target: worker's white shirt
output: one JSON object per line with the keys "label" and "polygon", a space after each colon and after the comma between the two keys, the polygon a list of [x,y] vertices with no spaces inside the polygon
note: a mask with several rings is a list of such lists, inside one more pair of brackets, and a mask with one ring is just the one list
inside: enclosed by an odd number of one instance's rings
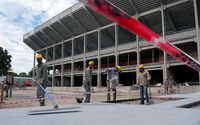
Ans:
{"label": "worker's white shirt", "polygon": [[151,78],[151,77],[148,71],[147,70],[143,70],[145,71],[141,73],[142,72],[139,72],[138,77],[138,84],[144,86],[144,85],[148,85],[149,83],[148,82]]}

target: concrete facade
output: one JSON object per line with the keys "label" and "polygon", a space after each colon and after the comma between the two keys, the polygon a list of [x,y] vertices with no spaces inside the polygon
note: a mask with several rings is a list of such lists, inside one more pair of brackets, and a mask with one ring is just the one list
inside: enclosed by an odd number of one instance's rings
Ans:
{"label": "concrete facade", "polygon": [[[81,86],[85,68],[86,68],[89,60],[94,60],[96,65],[94,71],[93,86],[105,86],[105,69],[117,65],[123,66],[123,69],[121,77],[121,84],[126,85],[132,85],[136,80],[137,69],[136,66],[141,63],[143,63],[153,77],[151,84],[163,83],[164,80],[171,75],[179,82],[189,82],[193,80],[199,82],[198,73],[192,69],[188,70],[187,66],[180,62],[173,59],[153,46],[114,23],[106,19],[100,15],[86,7],[80,3],[77,4],[57,15],[28,33],[24,35],[24,42],[35,51],[34,58],[35,58],[36,53],[42,53],[45,57],[49,72],[48,76],[52,86]],[[151,29],[162,36],[196,59],[200,60],[200,47],[199,14],[199,7],[200,3],[196,0],[175,0],[172,2],[168,1],[156,0],[152,2],[147,0],[147,1],[140,2],[136,0],[125,0],[122,2],[116,0],[112,0],[113,3],[123,9],[129,14],[136,18]],[[190,76],[189,76],[183,80],[180,80],[186,76],[178,74],[178,71],[186,75],[189,71]],[[131,78],[127,78],[127,74],[132,77]],[[184,73],[181,69],[187,70]],[[34,66],[36,65],[34,60]],[[125,82],[128,79],[128,83]]]}

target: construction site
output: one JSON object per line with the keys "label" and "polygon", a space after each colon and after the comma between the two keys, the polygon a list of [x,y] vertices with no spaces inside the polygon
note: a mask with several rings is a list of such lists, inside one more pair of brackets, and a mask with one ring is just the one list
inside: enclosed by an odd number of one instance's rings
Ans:
{"label": "construction site", "polygon": [[[155,85],[164,81],[168,76],[172,75],[174,79],[177,83],[194,82],[199,82],[199,77],[198,72],[187,67],[184,63],[177,61],[154,46],[149,44],[145,41],[120,26],[97,13],[80,3],[78,3],[69,8],[37,27],[32,31],[24,35],[24,43],[26,44],[35,51],[34,57],[36,57],[36,53],[42,53],[46,61],[49,73],[48,76],[52,86],[63,87],[81,87],[84,70],[86,69],[88,61],[94,60],[95,64],[93,72],[93,86],[106,86],[105,81],[106,78],[105,69],[118,65],[123,66],[123,70],[119,77],[121,82],[118,82],[124,86],[131,85],[136,82],[136,66],[142,63],[150,73],[152,77],[151,84]],[[195,10],[193,1],[183,0],[165,0],[163,4],[160,0],[150,1],[138,1],[138,0],[130,2],[129,0],[120,1],[116,0],[111,0],[111,2],[128,13],[130,15],[137,18],[141,22],[148,27],[168,40],[173,44],[194,58],[198,60],[198,51],[200,48],[197,43],[198,38],[197,35],[197,25],[199,21],[195,15],[199,10]],[[199,7],[199,0],[197,4]]]}
{"label": "construction site", "polygon": [[[199,66],[200,56],[200,0],[105,0],[108,4],[114,5],[132,18],[135,19],[166,40],[184,54],[189,54],[183,60],[179,60],[168,53],[162,50],[162,46],[157,46],[160,41],[155,44],[151,44],[138,35],[134,34],[119,23],[111,20],[101,13],[99,8],[103,7],[104,0],[100,2],[102,5],[94,11],[90,4],[84,1],[93,1],[97,5],[95,0],[79,0],[81,1],[33,29],[33,30],[25,34],[22,41],[34,51],[33,74],[33,78],[37,75],[35,71],[37,64],[37,55],[42,53],[42,57],[47,67],[48,87],[46,89],[51,96],[46,97],[47,103],[45,107],[38,107],[38,99],[36,99],[36,86],[26,86],[21,88],[15,87],[13,91],[13,98],[4,98],[3,83],[1,89],[0,120],[5,125],[12,125],[14,123],[22,125],[44,124],[63,125],[67,123],[74,125],[94,124],[98,125],[103,124],[128,125],[132,124],[151,125],[155,124],[170,125],[200,125],[199,113],[200,105],[200,76],[199,69],[195,67],[196,62]],[[137,86],[140,72],[137,67],[142,63],[151,76],[148,88],[151,103],[146,105],[139,105],[140,97],[140,90]],[[116,88],[117,94],[117,101],[110,101],[106,100],[107,90],[107,69],[116,67],[117,66],[123,67],[118,76],[118,83]],[[77,104],[76,98],[84,96],[83,84],[86,70],[92,60],[94,63],[92,74],[92,80],[91,84],[94,90],[90,92],[91,96],[91,103],[85,103]],[[170,77],[175,81],[176,85],[174,85],[170,94],[165,92],[164,83]],[[51,99],[55,100],[61,110],[52,109],[52,105],[55,106]],[[12,124],[3,120],[12,116],[16,118],[11,118]],[[194,64],[189,61],[196,60]],[[38,119],[33,122],[34,119]]]}

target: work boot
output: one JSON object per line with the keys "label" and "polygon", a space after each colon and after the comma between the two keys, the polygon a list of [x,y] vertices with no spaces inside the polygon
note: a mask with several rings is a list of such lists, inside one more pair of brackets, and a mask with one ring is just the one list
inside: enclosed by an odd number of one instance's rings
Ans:
{"label": "work boot", "polygon": [[83,99],[84,98],[80,98],[76,97],[77,104],[78,103],[82,103]]}
{"label": "work boot", "polygon": [[139,104],[144,104],[144,102],[140,102]]}
{"label": "work boot", "polygon": [[107,101],[110,102],[110,93],[107,93]]}
{"label": "work boot", "polygon": [[113,102],[116,103],[116,93],[113,93]]}
{"label": "work boot", "polygon": [[42,102],[41,101],[40,106],[45,106],[45,104],[46,103]]}

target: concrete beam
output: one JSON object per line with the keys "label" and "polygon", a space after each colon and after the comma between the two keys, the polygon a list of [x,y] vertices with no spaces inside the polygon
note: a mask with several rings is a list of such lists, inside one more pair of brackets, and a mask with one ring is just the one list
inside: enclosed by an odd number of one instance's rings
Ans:
{"label": "concrete beam", "polygon": [[133,0],[128,0],[128,1],[131,5],[137,14],[139,14],[139,10],[137,8]]}
{"label": "concrete beam", "polygon": [[[179,1],[165,5],[162,6],[164,6],[164,10],[171,7],[184,3],[189,1],[191,0],[181,0]],[[141,13],[140,12],[140,16],[143,16],[148,15],[155,12],[162,10],[161,9],[159,6],[158,8],[152,9],[152,10]]]}
{"label": "concrete beam", "polygon": [[43,45],[47,47],[48,46],[49,46],[47,43],[40,38],[39,37],[39,35],[38,37],[35,33],[34,36],[38,39],[39,39],[39,40]]}
{"label": "concrete beam", "polygon": [[48,37],[46,38],[50,39],[53,44],[56,43],[54,40],[43,31],[41,29],[41,31],[45,37]]}
{"label": "concrete beam", "polygon": [[[33,50],[37,50],[41,48],[37,45],[38,46],[34,45],[32,47],[31,43],[29,42],[25,42],[24,40],[24,42],[27,46],[31,46],[31,47]],[[30,39],[29,37],[28,39]]]}
{"label": "concrete beam", "polygon": [[166,10],[165,9],[166,15],[166,16],[168,19],[170,23],[173,30],[174,31],[176,31],[176,27],[168,11]]}
{"label": "concrete beam", "polygon": [[92,19],[96,24],[97,25],[99,26],[97,27],[101,27],[101,25],[92,14],[84,5],[84,9],[87,13]]}
{"label": "concrete beam", "polygon": [[58,36],[59,36],[60,39],[64,40],[64,37],[59,33],[51,26],[49,26],[50,29]]}
{"label": "concrete beam", "polygon": [[87,32],[86,28],[82,26],[82,24],[71,14],[70,13],[70,17],[74,20],[76,24],[78,24],[81,29],[85,32]]}
{"label": "concrete beam", "polygon": [[32,42],[34,46],[38,46],[40,49],[43,48],[38,42],[31,39],[31,37],[30,37],[27,39],[31,41],[31,44]]}
{"label": "concrete beam", "polygon": [[58,21],[61,26],[63,26],[63,27],[68,33],[69,31],[71,35],[72,33],[72,36],[76,36],[75,35],[64,23],[63,25],[63,21],[62,23],[59,19]]}

